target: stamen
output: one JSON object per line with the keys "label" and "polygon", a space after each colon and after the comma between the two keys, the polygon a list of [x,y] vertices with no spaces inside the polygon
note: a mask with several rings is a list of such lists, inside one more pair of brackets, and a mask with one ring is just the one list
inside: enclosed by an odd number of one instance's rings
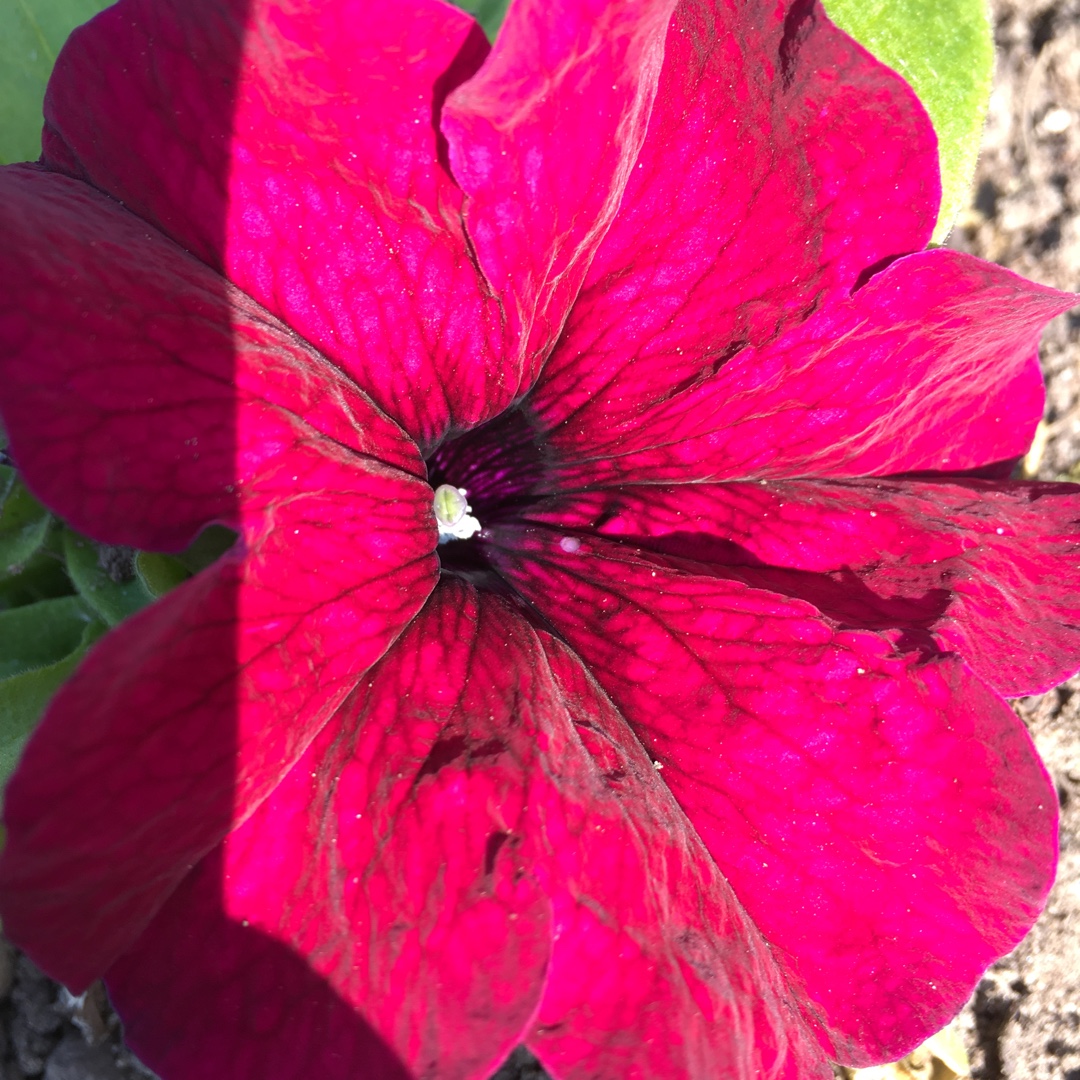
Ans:
{"label": "stamen", "polygon": [[455,539],[468,539],[480,531],[481,526],[478,520],[470,515],[471,507],[467,501],[467,490],[442,483],[434,492],[434,511],[439,527],[439,543]]}

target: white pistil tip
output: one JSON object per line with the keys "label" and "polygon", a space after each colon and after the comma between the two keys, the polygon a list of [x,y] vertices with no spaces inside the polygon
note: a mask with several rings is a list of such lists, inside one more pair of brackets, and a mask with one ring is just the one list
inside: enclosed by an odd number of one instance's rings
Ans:
{"label": "white pistil tip", "polygon": [[471,508],[466,499],[467,490],[444,484],[436,488],[434,494],[434,510],[439,529],[439,543],[454,539],[468,539],[480,531],[481,526],[478,520],[470,515]]}

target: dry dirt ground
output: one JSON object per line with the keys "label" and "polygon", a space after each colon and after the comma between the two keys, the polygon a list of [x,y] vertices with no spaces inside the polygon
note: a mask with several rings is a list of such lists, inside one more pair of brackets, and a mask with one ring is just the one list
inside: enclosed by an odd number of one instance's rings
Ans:
{"label": "dry dirt ground", "polygon": [[[952,245],[998,262],[1040,282],[1069,290],[1080,290],[1080,0],[998,0],[993,5],[998,52],[998,67],[972,206],[953,231]],[[960,1019],[976,1080],[1080,1080],[1080,677],[1047,694],[1016,703],[1057,785],[1061,809],[1059,876],[1043,916],[1025,942],[988,972]],[[1028,474],[1047,479],[1080,480],[1080,312],[1057,318],[1044,337],[1042,354],[1048,389],[1047,418],[1027,462]]]}
{"label": "dry dirt ground", "polygon": [[[1040,282],[1071,290],[1080,290],[1080,0],[996,0],[993,7],[998,48],[998,67],[982,155],[969,210],[960,218],[950,244],[1003,264]],[[1080,1080],[1080,682],[1078,678],[1046,695],[1017,703],[1057,784],[1062,810],[1060,871],[1046,911],[1029,938],[988,972],[957,1022],[970,1055],[972,1080]],[[5,947],[0,950],[0,1080],[130,1080],[147,1075],[123,1048],[119,1028],[99,990],[80,1002],[43,978],[25,958]],[[1080,479],[1080,312],[1058,318],[1044,337],[1043,356],[1048,386],[1047,420],[1026,463],[1028,475],[1049,479]],[[501,1069],[497,1080],[542,1080],[544,1074],[523,1054]]]}

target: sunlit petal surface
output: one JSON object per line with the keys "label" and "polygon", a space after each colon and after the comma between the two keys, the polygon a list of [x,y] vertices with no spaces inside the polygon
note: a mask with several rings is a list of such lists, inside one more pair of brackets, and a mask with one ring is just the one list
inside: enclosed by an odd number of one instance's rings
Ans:
{"label": "sunlit petal surface", "polygon": [[[1038,334],[1077,299],[927,242],[939,201],[934,131],[909,87],[838,31],[814,2],[519,0],[491,49],[472,19],[438,0],[375,7],[360,0],[122,0],[72,36],[49,87],[42,162],[0,170],[0,410],[26,484],[57,514],[98,541],[175,553],[213,524],[237,534],[221,559],[102,639],[50,705],[6,791],[0,900],[5,933],[75,991],[104,974],[133,1048],[164,1080],[485,1079],[521,1044],[558,1080],[828,1080],[830,1058],[861,1065],[902,1056],[956,1012],[987,964],[1013,946],[1036,918],[1054,876],[1057,799],[1026,732],[1001,697],[1044,689],[1080,668],[1080,491],[1004,479],[1042,414]],[[469,528],[443,529],[448,506]]]}

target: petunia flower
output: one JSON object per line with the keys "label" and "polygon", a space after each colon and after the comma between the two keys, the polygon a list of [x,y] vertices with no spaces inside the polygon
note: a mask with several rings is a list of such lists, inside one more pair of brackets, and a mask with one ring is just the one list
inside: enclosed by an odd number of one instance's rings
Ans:
{"label": "petunia flower", "polygon": [[1002,697],[1045,689],[1080,667],[1077,488],[984,478],[1025,450],[1043,406],[1036,337],[1074,298],[950,250],[925,250],[940,198],[934,132],[911,90],[832,25],[812,0],[517,0],[491,51],[472,19],[436,0],[122,0],[71,37],[49,88],[42,161],[0,171],[0,406],[16,460],[35,493],[77,528],[108,544],[179,551],[210,523],[235,529],[239,540],[220,560],[103,638],[52,703],[7,790],[0,898],[5,932],[74,991],[103,973],[133,1048],[165,1078],[484,1078],[521,1043],[558,1079],[829,1077],[829,1058],[859,1064],[900,1056],[955,1013],[987,964],[1016,943],[1040,911],[1054,871],[1056,796],[1028,736]]}

